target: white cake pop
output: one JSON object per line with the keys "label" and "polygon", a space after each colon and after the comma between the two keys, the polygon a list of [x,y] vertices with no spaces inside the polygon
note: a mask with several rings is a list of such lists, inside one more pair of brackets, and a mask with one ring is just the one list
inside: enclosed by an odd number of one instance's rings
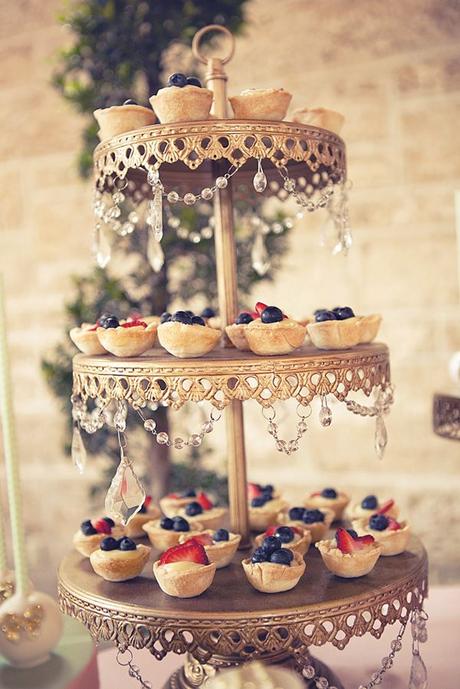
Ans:
{"label": "white cake pop", "polygon": [[0,652],[11,665],[22,668],[28,668],[37,666],[48,660],[50,652],[55,648],[62,634],[63,626],[63,619],[55,600],[45,593],[34,591],[27,594],[15,593],[0,605]]}

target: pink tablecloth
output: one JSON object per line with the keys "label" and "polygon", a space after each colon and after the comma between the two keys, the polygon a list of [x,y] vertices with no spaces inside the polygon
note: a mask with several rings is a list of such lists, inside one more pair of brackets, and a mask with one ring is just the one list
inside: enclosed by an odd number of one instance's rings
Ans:
{"label": "pink tablecloth", "polygon": [[[432,589],[424,607],[431,618],[428,625],[429,639],[422,647],[422,656],[428,669],[430,689],[459,689],[460,685],[458,666],[460,655],[460,635],[458,627],[460,604],[460,587],[441,587]],[[352,639],[344,651],[335,650],[330,644],[315,651],[316,655],[332,667],[347,689],[355,689],[359,684],[367,682],[372,674],[379,666],[382,657],[388,654],[391,641],[396,635],[397,625],[387,628],[379,641],[370,636]],[[183,657],[170,654],[161,662],[155,661],[147,651],[135,652],[135,663],[141,668],[144,678],[151,681],[153,689],[160,689],[167,678],[183,661]],[[114,649],[107,649],[98,654],[101,689],[139,689],[136,681],[128,677],[126,670],[116,665]],[[407,629],[401,651],[392,670],[388,672],[382,685],[382,689],[407,689],[411,657],[411,637]]]}

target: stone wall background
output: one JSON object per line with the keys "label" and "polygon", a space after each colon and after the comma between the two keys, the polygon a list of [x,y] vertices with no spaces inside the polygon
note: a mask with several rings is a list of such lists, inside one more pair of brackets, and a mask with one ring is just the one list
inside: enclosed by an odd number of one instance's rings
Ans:
{"label": "stone wall background", "polygon": [[[387,0],[330,0],[327,4],[302,0],[254,0],[249,8],[249,22],[229,69],[231,94],[245,87],[283,86],[295,94],[293,106],[330,106],[347,115],[343,135],[348,145],[349,175],[353,182],[351,213],[355,244],[347,260],[331,257],[319,245],[320,218],[306,218],[293,230],[291,248],[276,282],[253,295],[291,311],[306,313],[321,304],[350,303],[359,312],[379,311],[385,316],[381,336],[390,345],[397,402],[388,421],[390,440],[385,460],[379,464],[373,453],[372,422],[348,416],[335,404],[333,429],[325,430],[313,422],[301,452],[287,461],[275,452],[258,409],[248,404],[247,441],[251,478],[276,483],[293,501],[307,488],[332,484],[353,491],[357,497],[374,490],[397,498],[430,549],[433,579],[446,582],[460,579],[460,557],[451,529],[459,526],[460,445],[437,438],[431,431],[431,402],[433,391],[448,388],[447,360],[460,344],[458,250],[456,240],[454,194],[460,187],[459,129],[457,124],[460,102],[460,5],[454,0]],[[0,259],[8,296],[8,335],[12,352],[29,551],[37,584],[52,591],[55,569],[79,521],[88,513],[87,490],[97,471],[96,463],[79,479],[62,451],[62,419],[58,405],[45,386],[39,370],[41,356],[62,337],[64,301],[71,296],[69,275],[89,270],[91,233],[90,186],[80,181],[74,168],[82,121],[48,85],[56,52],[66,41],[65,30],[57,24],[58,0],[0,1]],[[211,465],[225,468],[225,439],[219,431],[213,439]],[[290,408],[281,417],[285,436],[294,429]]]}

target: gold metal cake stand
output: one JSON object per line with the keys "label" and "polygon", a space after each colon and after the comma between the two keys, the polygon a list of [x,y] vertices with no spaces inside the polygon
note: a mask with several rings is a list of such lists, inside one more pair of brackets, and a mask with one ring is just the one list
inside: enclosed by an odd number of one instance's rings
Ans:
{"label": "gold metal cake stand", "polygon": [[239,554],[231,565],[217,572],[212,587],[197,599],[174,599],[162,593],[154,579],[150,563],[139,578],[123,583],[106,582],[94,573],[88,560],[75,553],[68,555],[62,563],[59,573],[59,598],[62,611],[80,620],[88,629],[96,641],[112,641],[122,650],[147,648],[159,660],[168,653],[189,654],[184,667],[173,675],[166,686],[170,688],[198,687],[217,670],[258,658],[270,663],[291,662],[300,670],[309,657],[309,648],[330,643],[342,650],[352,637],[369,633],[379,638],[387,625],[407,620],[412,610],[420,609],[427,592],[427,556],[419,539],[413,538],[407,550],[399,556],[380,558],[371,574],[359,579],[339,579],[327,571],[317,550],[312,547],[308,553],[306,573],[294,590],[278,594],[261,594],[248,584],[239,561],[245,555]]}

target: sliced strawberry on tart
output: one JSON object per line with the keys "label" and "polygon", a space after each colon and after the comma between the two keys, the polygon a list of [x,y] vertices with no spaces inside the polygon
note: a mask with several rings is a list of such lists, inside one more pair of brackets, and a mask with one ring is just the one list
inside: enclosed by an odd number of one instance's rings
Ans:
{"label": "sliced strawberry on tart", "polygon": [[[223,568],[230,564],[238,548],[241,539],[241,535],[230,532],[224,528],[219,528],[218,530],[208,529],[197,535],[193,535],[193,540],[203,545],[210,562],[216,563],[217,570]],[[191,538],[185,534],[180,537],[179,543],[185,543]]]}
{"label": "sliced strawberry on tart", "polygon": [[401,553],[406,549],[410,536],[410,528],[406,521],[397,521],[394,517],[390,516],[389,511],[385,513],[376,513],[368,518],[363,518],[353,521],[353,526],[362,533],[370,534],[382,545],[382,555],[387,556],[397,555]]}
{"label": "sliced strawberry on tart", "polygon": [[375,513],[385,514],[394,518],[398,518],[399,510],[393,499],[379,500],[377,496],[373,494],[370,494],[363,498],[361,502],[352,504],[349,509],[349,515],[351,519],[357,519],[370,516]]}
{"label": "sliced strawberry on tart", "polygon": [[359,536],[355,530],[351,529],[339,528],[336,532],[334,539],[319,541],[316,545],[321,554],[324,563],[328,570],[337,576],[344,578],[353,578],[366,575],[373,569],[379,557],[382,553],[382,546],[369,534]]}
{"label": "sliced strawberry on tart", "polygon": [[188,598],[198,596],[208,589],[212,582],[216,571],[216,563],[210,562],[203,545],[192,538],[181,544],[172,547],[165,551],[153,566],[153,572],[162,591],[168,595],[183,598]]}

